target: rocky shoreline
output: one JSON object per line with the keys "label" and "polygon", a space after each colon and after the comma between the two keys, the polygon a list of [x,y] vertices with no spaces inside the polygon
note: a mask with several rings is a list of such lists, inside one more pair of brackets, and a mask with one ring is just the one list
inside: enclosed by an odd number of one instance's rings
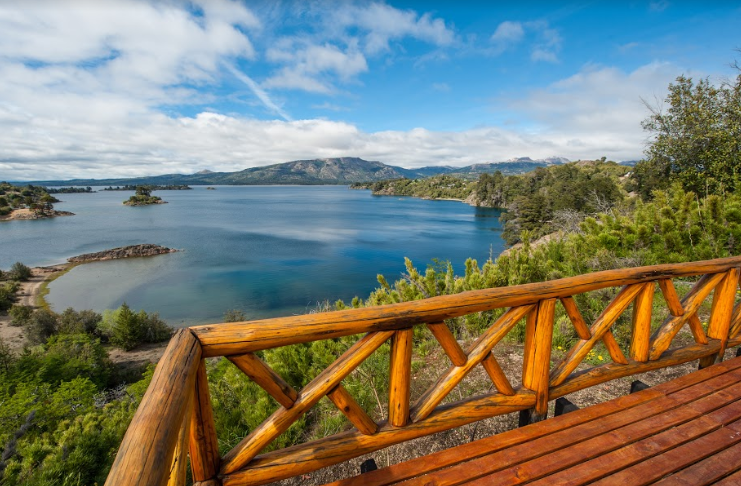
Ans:
{"label": "rocky shoreline", "polygon": [[153,244],[140,244],[116,248],[98,252],[79,255],[74,257],[68,258],[68,263],[82,263],[96,261],[101,261],[137,257],[144,257],[170,253],[178,252],[179,250]]}

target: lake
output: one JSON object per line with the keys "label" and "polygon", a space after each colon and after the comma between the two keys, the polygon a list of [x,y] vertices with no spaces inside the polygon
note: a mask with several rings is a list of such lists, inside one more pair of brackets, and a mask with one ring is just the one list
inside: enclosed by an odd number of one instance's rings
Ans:
{"label": "lake", "polygon": [[218,186],[214,191],[198,185],[192,190],[155,192],[169,204],[130,208],[121,204],[132,192],[102,191],[92,194],[60,194],[56,209],[74,212],[75,216],[33,221],[0,222],[0,268],[7,269],[17,260],[33,267],[61,263],[71,256],[134,244],[151,243],[176,248],[182,252],[152,257],[82,264],[50,284],[47,300],[58,313],[68,307],[101,311],[127,302],[131,307],[157,313],[174,327],[221,321],[227,309],[240,309],[250,319],[307,313],[323,301],[350,300],[356,295],[365,298],[377,285],[376,274],[383,274],[391,283],[404,273],[404,257],[409,257],[422,272],[435,259],[452,261],[456,273],[463,273],[465,259],[472,257],[483,263],[491,254],[498,255],[505,247],[500,235],[499,210],[473,207],[454,201],[437,201],[373,195],[368,191],[349,190],[346,186]]}

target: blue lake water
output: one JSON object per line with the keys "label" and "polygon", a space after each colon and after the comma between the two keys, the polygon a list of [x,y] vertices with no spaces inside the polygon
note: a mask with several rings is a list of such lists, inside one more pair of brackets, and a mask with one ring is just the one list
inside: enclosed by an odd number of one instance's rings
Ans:
{"label": "blue lake water", "polygon": [[183,250],[177,253],[145,258],[91,263],[75,267],[69,273],[51,283],[47,300],[55,311],[70,307],[100,311],[127,303],[133,308],[158,313],[172,325],[179,326],[221,321],[226,309],[240,309],[251,319],[305,313],[324,300],[364,298],[377,286],[376,274],[384,274],[389,281],[397,280],[404,271],[404,256],[409,257],[421,271],[436,258],[451,261],[457,274],[463,272],[465,258],[472,257],[483,263],[491,254],[498,255],[505,247],[500,235],[499,210],[472,207],[455,201],[431,201],[409,198],[371,196],[370,191],[355,191],[343,186],[218,186],[215,192],[199,186],[189,191],[160,191],[156,193],[170,204],[133,208],[121,205],[132,193],[102,191],[92,194],[61,194],[56,209],[71,211],[77,215],[37,221],[0,222],[0,268],[7,269],[17,260],[31,266],[61,263],[68,257],[127,245],[153,243]]}

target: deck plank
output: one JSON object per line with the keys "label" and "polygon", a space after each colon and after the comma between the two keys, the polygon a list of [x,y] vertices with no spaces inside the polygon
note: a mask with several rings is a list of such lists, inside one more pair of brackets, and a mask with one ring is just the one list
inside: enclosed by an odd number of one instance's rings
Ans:
{"label": "deck plank", "polygon": [[669,485],[676,476],[676,484],[703,484],[696,478],[709,477],[735,485],[732,478],[741,479],[741,451],[741,357],[712,366],[640,392],[517,429],[351,478],[334,482],[330,486],[348,486],[352,484],[367,486],[397,485],[412,486],[452,486],[461,484],[492,485],[519,484],[545,485],[607,484],[639,485],[663,480]]}
{"label": "deck plank", "polygon": [[695,486],[702,486],[712,484],[727,475],[729,471],[738,471],[741,467],[741,443],[736,443],[724,450],[676,473],[656,483],[656,486],[680,485]]}
{"label": "deck plank", "polygon": [[666,452],[666,453],[649,459],[629,468],[623,470],[591,484],[605,486],[619,484],[624,484],[634,486],[640,486],[650,484],[697,462],[713,455],[731,446],[741,442],[741,422],[735,422],[725,427],[721,428],[683,445]]}

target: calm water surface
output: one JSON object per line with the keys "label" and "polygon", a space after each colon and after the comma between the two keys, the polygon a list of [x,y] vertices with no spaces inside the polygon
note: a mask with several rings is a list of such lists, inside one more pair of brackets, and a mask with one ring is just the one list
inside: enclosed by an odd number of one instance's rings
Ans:
{"label": "calm water surface", "polygon": [[132,308],[156,311],[174,326],[220,321],[226,309],[242,309],[250,319],[304,313],[316,306],[318,301],[365,297],[377,286],[376,275],[382,273],[391,282],[404,272],[404,256],[409,257],[421,271],[434,259],[451,260],[457,273],[462,273],[465,259],[472,256],[481,262],[505,248],[500,235],[499,210],[476,208],[455,201],[431,201],[409,198],[371,196],[368,191],[353,191],[344,186],[219,186],[214,192],[200,186],[188,191],[161,191],[156,193],[170,204],[131,208],[120,204],[132,193],[103,191],[93,194],[61,194],[56,208],[73,212],[75,216],[36,221],[16,221],[0,223],[0,268],[6,269],[17,260],[33,266],[61,263],[71,256],[133,244],[152,243],[179,249],[183,252],[147,258],[92,263],[79,266],[50,284],[47,300],[56,312],[67,308],[103,310],[127,302]]}

